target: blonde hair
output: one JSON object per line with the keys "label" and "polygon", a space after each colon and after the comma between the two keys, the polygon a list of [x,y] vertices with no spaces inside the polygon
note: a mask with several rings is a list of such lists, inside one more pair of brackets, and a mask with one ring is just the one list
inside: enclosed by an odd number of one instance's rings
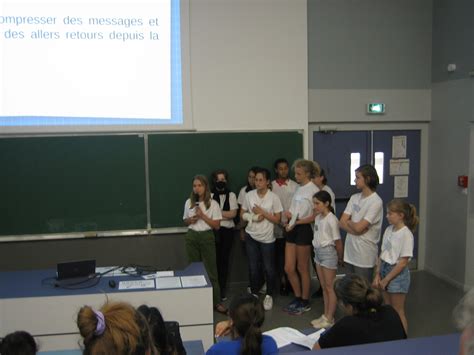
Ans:
{"label": "blonde hair", "polygon": [[409,203],[402,199],[392,199],[387,205],[387,209],[392,212],[399,213],[403,214],[404,223],[410,230],[414,231],[419,222],[419,217],[418,219],[416,208],[413,204],[409,204]]}
{"label": "blonde hair", "polygon": [[301,168],[309,177],[309,179],[313,179],[314,177],[319,176],[321,170],[320,166],[317,162],[304,159],[297,159],[293,164],[292,168],[294,169],[297,168]]}
{"label": "blonde hair", "polygon": [[[210,207],[211,203],[211,194],[208,179],[203,175],[195,175],[192,181],[197,180],[201,182],[204,185],[205,189],[204,199],[204,203],[207,209]],[[191,206],[195,206],[199,201],[196,201],[195,195],[192,189],[190,196]]]}
{"label": "blonde hair", "polygon": [[93,355],[106,354],[143,355],[147,353],[156,354],[156,350],[153,344],[152,337],[147,323],[144,317],[133,308],[130,304],[122,302],[106,302],[100,309],[103,315],[105,323],[105,328],[101,334],[97,334],[97,326],[99,321],[95,312],[90,306],[83,306],[78,313],[77,319],[77,323],[80,333],[83,338],[84,350],[84,354],[89,354]]}
{"label": "blonde hair", "polygon": [[[474,287],[465,295],[454,309],[453,314],[456,326],[461,330],[470,330],[473,335],[474,333]],[[465,348],[464,350],[466,354],[474,354],[474,337],[468,338],[466,343],[464,344]]]}

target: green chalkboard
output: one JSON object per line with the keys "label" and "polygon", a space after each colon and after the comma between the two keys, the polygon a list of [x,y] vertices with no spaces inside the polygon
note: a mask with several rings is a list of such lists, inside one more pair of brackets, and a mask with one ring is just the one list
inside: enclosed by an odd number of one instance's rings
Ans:
{"label": "green chalkboard", "polygon": [[225,169],[229,172],[231,190],[238,194],[239,189],[246,184],[246,178],[248,169],[253,166],[267,167],[273,173],[273,163],[275,159],[282,157],[292,161],[303,156],[303,138],[300,132],[271,132],[266,133],[212,133],[154,134],[149,136],[148,146],[149,154],[150,196],[151,206],[151,228],[174,227],[183,226],[182,220],[184,204],[191,192],[193,175],[203,174],[209,177],[213,170],[220,168]]}
{"label": "green chalkboard", "polygon": [[49,137],[8,138],[0,139],[0,235],[48,234],[54,233],[113,230],[141,229],[146,228],[146,198],[144,138],[136,135]]}

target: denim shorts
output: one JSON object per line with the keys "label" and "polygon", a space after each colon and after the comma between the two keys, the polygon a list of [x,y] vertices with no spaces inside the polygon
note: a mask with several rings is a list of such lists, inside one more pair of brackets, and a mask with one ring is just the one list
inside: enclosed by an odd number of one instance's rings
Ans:
{"label": "denim shorts", "polygon": [[[410,273],[407,266],[403,271],[388,283],[386,291],[390,293],[408,293],[411,278],[410,277]],[[382,260],[380,275],[382,279],[395,267],[395,265],[391,265],[383,261]]]}
{"label": "denim shorts", "polygon": [[330,269],[337,270],[338,264],[338,258],[336,250],[334,246],[330,245],[329,246],[317,248],[314,248],[315,255],[314,258],[315,263],[325,268]]}

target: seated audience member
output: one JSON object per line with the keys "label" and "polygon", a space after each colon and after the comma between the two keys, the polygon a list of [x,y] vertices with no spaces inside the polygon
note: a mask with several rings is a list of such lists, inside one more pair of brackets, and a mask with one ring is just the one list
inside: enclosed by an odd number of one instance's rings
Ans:
{"label": "seated audience member", "polygon": [[153,344],[153,340],[146,319],[128,303],[118,302],[107,302],[99,310],[95,310],[88,306],[83,306],[80,310],[77,317],[77,324],[82,337],[84,346],[83,353],[87,355],[111,354],[124,355],[157,355],[157,350]]}
{"label": "seated audience member", "polygon": [[28,332],[22,331],[16,331],[5,336],[0,342],[0,355],[34,355],[38,350],[37,345],[34,339]]}
{"label": "seated audience member", "polygon": [[154,340],[154,343],[160,355],[182,355],[186,354],[180,334],[179,329],[179,323],[172,321],[165,322],[159,310],[155,307],[149,307],[145,305],[141,305],[137,310],[144,316],[147,321]]}
{"label": "seated audience member", "polygon": [[454,315],[456,323],[458,327],[462,332],[460,340],[460,348],[459,355],[470,355],[474,354],[474,289],[471,289],[460,302],[454,311]]}
{"label": "seated audience member", "polygon": [[336,322],[333,326],[323,333],[313,349],[316,350],[323,348],[337,347],[395,340],[406,339],[406,335],[400,317],[393,307],[386,305],[382,305],[383,298],[379,290],[372,288],[366,279],[360,276],[354,274],[350,274],[334,282],[334,289],[337,297],[340,304],[344,309],[346,316]]}
{"label": "seated audience member", "polygon": [[246,294],[239,297],[235,297],[230,304],[229,312],[230,320],[219,322],[216,326],[215,337],[230,335],[231,340],[224,340],[215,344],[207,351],[206,355],[235,355],[239,354],[248,355],[255,355],[260,354],[264,355],[277,354],[278,352],[276,342],[270,336],[262,335],[261,328],[264,321],[265,313],[262,304],[257,297],[250,294]]}

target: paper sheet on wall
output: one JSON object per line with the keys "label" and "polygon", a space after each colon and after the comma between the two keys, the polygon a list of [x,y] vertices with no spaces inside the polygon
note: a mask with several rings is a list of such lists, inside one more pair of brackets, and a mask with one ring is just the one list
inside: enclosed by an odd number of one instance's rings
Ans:
{"label": "paper sheet on wall", "polygon": [[390,159],[390,165],[389,170],[390,176],[401,175],[409,175],[410,161],[409,159]]}
{"label": "paper sheet on wall", "polygon": [[405,158],[406,156],[407,142],[407,136],[395,136],[393,137],[392,138],[392,158]]}
{"label": "paper sheet on wall", "polygon": [[394,197],[397,198],[407,198],[408,196],[408,176],[395,176],[394,179]]}

